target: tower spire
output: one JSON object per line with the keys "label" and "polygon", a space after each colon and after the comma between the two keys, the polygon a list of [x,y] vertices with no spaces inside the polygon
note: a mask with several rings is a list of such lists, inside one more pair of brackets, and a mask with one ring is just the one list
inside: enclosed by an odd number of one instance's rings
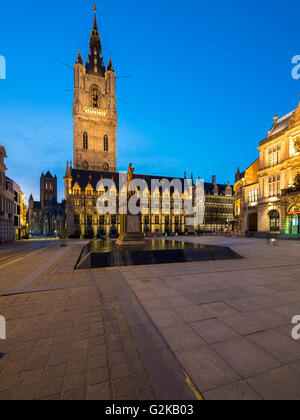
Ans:
{"label": "tower spire", "polygon": [[97,9],[96,5],[94,5],[94,24],[90,39],[90,50],[86,66],[86,72],[89,74],[96,74],[100,75],[105,76],[105,68],[102,55],[102,49],[100,35],[98,31],[97,17],[96,13]]}
{"label": "tower spire", "polygon": [[76,63],[77,64],[83,65],[84,64],[83,61],[80,49],[79,50],[77,58]]}
{"label": "tower spire", "polygon": [[93,30],[98,31],[97,18],[97,14],[96,16],[97,10],[97,5],[95,4],[93,5],[94,11],[94,25]]}
{"label": "tower spire", "polygon": [[107,68],[107,71],[111,71],[114,72],[114,70],[111,55],[109,61]]}

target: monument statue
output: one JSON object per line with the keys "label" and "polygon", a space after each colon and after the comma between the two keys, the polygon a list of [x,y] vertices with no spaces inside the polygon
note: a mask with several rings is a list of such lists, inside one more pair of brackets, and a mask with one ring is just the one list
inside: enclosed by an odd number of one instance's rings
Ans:
{"label": "monument statue", "polygon": [[132,167],[132,163],[130,163],[129,166],[127,174],[127,190],[128,188],[130,183],[134,178],[134,177],[133,173],[135,169]]}
{"label": "monument statue", "polygon": [[[144,236],[142,232],[142,225],[141,214],[136,215],[126,214],[120,214],[120,236],[116,244],[120,246],[129,245],[136,245],[145,243]],[[135,192],[129,191],[130,182],[134,180],[134,169],[131,162],[128,167],[127,178],[127,201],[134,195]],[[128,202],[127,203],[127,213],[128,211]]]}

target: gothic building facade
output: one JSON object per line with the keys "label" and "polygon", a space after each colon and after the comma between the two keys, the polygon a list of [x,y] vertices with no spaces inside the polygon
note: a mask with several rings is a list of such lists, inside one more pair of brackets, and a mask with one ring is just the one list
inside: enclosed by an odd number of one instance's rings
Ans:
{"label": "gothic building facade", "polygon": [[101,41],[95,13],[93,30],[91,34],[89,55],[85,66],[80,52],[79,52],[74,69],[74,97],[73,110],[74,132],[74,143],[73,147],[74,151],[74,169],[95,171],[114,172],[117,170],[116,134],[117,128],[116,91],[116,78],[111,58],[106,68],[103,61]]}
{"label": "gothic building facade", "polygon": [[[74,126],[73,143],[73,164],[68,162],[65,175],[66,227],[69,236],[97,237],[103,235],[118,235],[120,231],[120,219],[117,209],[115,214],[99,214],[96,207],[97,200],[101,193],[97,189],[98,182],[103,179],[114,180],[115,186],[110,192],[118,201],[123,193],[119,184],[120,175],[117,171],[117,119],[116,96],[116,76],[111,57],[106,67],[103,59],[101,42],[95,9],[94,23],[90,38],[89,51],[86,63],[84,63],[80,50],[74,68],[74,92],[73,115]],[[201,225],[188,225],[186,215],[178,212],[179,202],[183,194],[175,189],[166,191],[162,188],[153,192],[151,188],[151,180],[155,179],[173,181],[171,177],[160,177],[144,175],[135,175],[140,179],[145,181],[146,188],[141,193],[140,199],[148,203],[149,213],[142,216],[142,228],[145,233],[182,233],[197,229],[210,230],[223,230],[229,227],[233,217],[233,208],[234,200],[231,185],[217,185],[215,177],[212,183],[205,183],[204,190],[207,203],[204,221]],[[162,201],[166,193],[170,197],[170,214],[164,214]],[[195,202],[195,185],[192,175],[189,186],[192,201]],[[155,212],[151,206],[151,194],[158,196]],[[182,188],[185,184],[186,176],[179,180]]]}
{"label": "gothic building facade", "polygon": [[49,171],[45,175],[42,173],[40,180],[40,201],[35,201],[32,195],[30,195],[27,215],[29,232],[31,236],[59,236],[64,227],[65,219],[65,205],[64,200],[61,204],[57,202],[57,176],[53,177]]}

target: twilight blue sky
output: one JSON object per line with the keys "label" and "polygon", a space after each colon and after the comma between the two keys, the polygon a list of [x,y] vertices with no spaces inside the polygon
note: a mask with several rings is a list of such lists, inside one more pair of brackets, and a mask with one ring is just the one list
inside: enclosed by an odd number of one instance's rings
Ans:
{"label": "twilight blue sky", "polygon": [[[107,64],[110,49],[117,75],[132,74],[132,78],[118,80],[117,89],[119,118],[118,139],[118,170],[125,170],[131,160],[137,172],[181,177],[185,170],[208,180],[216,173],[218,182],[233,181],[236,168],[244,169],[256,159],[258,142],[265,137],[272,124],[274,113],[282,115],[297,107],[300,91],[300,81],[291,78],[292,56],[300,54],[300,0],[214,0],[210,1],[188,0],[153,0],[149,2],[137,0],[116,0],[112,2],[98,2],[98,22],[101,33],[104,58]],[[87,57],[89,40],[93,19],[93,1],[70,0],[45,2],[43,1],[1,1],[0,52],[7,59],[7,80],[0,80],[0,141],[7,149],[8,175],[21,184],[27,199],[32,191],[36,200],[39,196],[39,178],[42,172],[49,170],[59,178],[59,199],[63,193],[63,178],[66,161],[72,158],[72,94],[73,84],[72,70],[57,63],[54,58],[73,66],[80,45],[85,61]]]}

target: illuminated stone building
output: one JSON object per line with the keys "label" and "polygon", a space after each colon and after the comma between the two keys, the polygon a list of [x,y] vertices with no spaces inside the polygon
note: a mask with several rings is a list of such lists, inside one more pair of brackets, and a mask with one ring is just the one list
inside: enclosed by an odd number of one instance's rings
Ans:
{"label": "illuminated stone building", "polygon": [[14,212],[14,201],[13,184],[11,180],[6,177],[6,171],[7,169],[4,161],[7,157],[5,149],[3,146],[0,146],[0,241],[11,241],[15,240],[15,233],[13,216]]}
{"label": "illuminated stone building", "polygon": [[11,180],[10,181],[12,185],[14,197],[13,216],[14,227],[15,233],[15,239],[17,240],[21,240],[22,238],[22,225],[24,222],[22,218],[21,219],[22,201],[23,194],[20,187],[15,181]]}
{"label": "illuminated stone building", "polygon": [[213,176],[212,183],[204,183],[205,197],[205,208],[204,221],[200,228],[200,230],[215,232],[223,231],[232,229],[232,225],[234,218],[234,200],[233,189],[228,181],[228,184],[216,184],[216,176]]}
{"label": "illuminated stone building", "polygon": [[[100,180],[107,179],[114,181],[115,187],[110,190],[111,197],[115,197],[118,209],[118,202],[123,194],[127,194],[119,184],[120,175],[117,171],[117,139],[116,76],[111,58],[105,67],[103,58],[101,42],[95,10],[94,24],[91,32],[89,54],[85,65],[80,51],[74,67],[74,92],[73,115],[74,124],[73,155],[73,164],[68,162],[65,175],[66,226],[69,237],[76,236],[95,237],[105,235],[117,236],[120,232],[120,218],[117,209],[115,214],[100,215],[96,208],[96,202],[101,192],[97,191],[97,185]],[[166,189],[163,185],[158,189],[152,192],[151,183],[152,179],[160,180],[164,179],[171,182],[174,178],[143,175],[134,175],[145,182],[146,188],[140,191],[140,199],[145,206],[149,207],[149,213],[142,216],[142,228],[144,233],[178,234],[198,230],[223,230],[229,227],[233,217],[233,205],[232,188],[228,185],[217,185],[215,177],[211,184],[205,184],[205,192],[207,203],[207,211],[204,221],[201,225],[195,219],[192,226],[187,220],[186,214],[179,214],[182,201],[186,176],[178,180],[181,187]],[[195,183],[192,175],[188,190],[189,200],[195,204]],[[163,199],[169,201],[170,214],[164,214]],[[152,198],[158,198],[154,209]]]}
{"label": "illuminated stone building", "polygon": [[[291,235],[300,235],[300,229],[299,218],[300,212],[300,103],[298,108],[281,118],[276,115],[274,119],[274,123],[266,138],[259,143],[259,162],[257,171],[258,183],[257,185],[255,174],[255,184],[250,185],[250,189],[256,190],[258,184],[258,201],[254,200],[252,204],[242,209],[245,213],[243,230],[248,230],[247,221],[253,212],[257,212],[258,216],[258,224],[257,229],[259,234],[264,235],[269,233]],[[240,187],[242,188],[244,197],[247,197],[247,181],[244,185],[238,177],[235,187],[236,193],[236,209],[238,209]]]}
{"label": "illuminated stone building", "polygon": [[93,29],[91,33],[89,55],[85,66],[80,51],[74,67],[74,101],[73,106],[74,138],[74,168],[85,170],[111,172],[115,172],[117,168],[116,151],[117,114],[116,105],[116,78],[111,58],[106,68],[103,61],[101,40],[98,30],[97,18],[95,13]]}
{"label": "illuminated stone building", "polygon": [[42,174],[40,180],[40,201],[34,201],[32,194],[29,199],[28,212],[28,227],[30,235],[43,236],[59,236],[62,228],[64,228],[65,218],[65,205],[64,200],[61,204],[57,202],[57,176],[53,177],[49,171],[45,174],[47,175]]}
{"label": "illuminated stone building", "polygon": [[[174,178],[143,175],[136,175],[136,178],[145,181],[147,188],[140,191],[141,206],[149,207],[149,212],[142,215],[142,229],[144,233],[161,234],[178,234],[191,233],[197,231],[204,231],[215,232],[230,229],[233,221],[233,214],[234,200],[232,187],[228,184],[216,184],[215,176],[212,183],[204,183],[205,206],[204,221],[199,225],[196,218],[193,225],[187,222],[188,217],[183,210],[184,187],[186,182],[188,183],[188,192],[193,205],[196,206],[196,186],[192,176],[190,181],[183,177],[177,180],[181,185],[178,189],[172,187],[164,189],[164,180],[171,183]],[[118,213],[111,215],[99,215],[96,206],[97,200],[102,192],[97,190],[98,182],[105,179],[113,180],[115,187],[110,190],[109,194],[115,200],[118,211],[120,197],[126,193],[126,189],[120,188],[120,173],[85,171],[72,168],[68,162],[65,176],[66,222],[68,235],[72,237],[81,237],[117,236],[120,232],[120,218]],[[154,179],[160,181],[162,186],[151,193],[151,183]],[[169,206],[170,214],[165,214],[164,205]],[[127,174],[121,174],[125,179]]]}
{"label": "illuminated stone building", "polygon": [[21,237],[21,239],[26,238],[28,234],[28,230],[27,213],[27,207],[24,200],[24,194],[21,190],[20,197],[20,206],[21,210],[20,217]]}
{"label": "illuminated stone building", "polygon": [[241,174],[239,168],[236,174],[236,182],[234,187],[235,199],[235,230],[239,232],[257,232],[258,228],[258,200],[259,190],[258,177],[259,161],[258,159],[243,172]]}

